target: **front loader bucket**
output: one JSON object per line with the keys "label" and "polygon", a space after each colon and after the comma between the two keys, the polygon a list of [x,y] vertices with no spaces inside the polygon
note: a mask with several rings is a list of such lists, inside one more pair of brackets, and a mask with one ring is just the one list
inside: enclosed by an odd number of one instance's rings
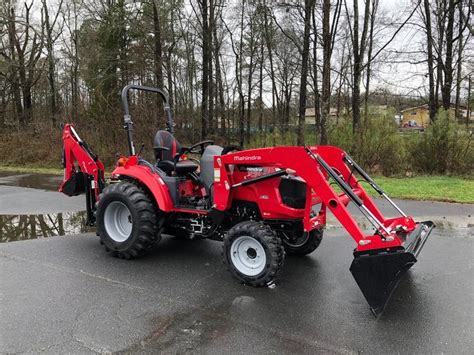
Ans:
{"label": "front loader bucket", "polygon": [[407,235],[404,242],[403,247],[396,248],[390,250],[382,249],[360,252],[354,252],[354,259],[351,265],[350,270],[354,278],[366,299],[373,314],[377,316],[382,313],[392,293],[397,286],[402,277],[417,261],[417,257],[424,245],[434,226],[433,222],[428,221],[418,223],[417,228]]}

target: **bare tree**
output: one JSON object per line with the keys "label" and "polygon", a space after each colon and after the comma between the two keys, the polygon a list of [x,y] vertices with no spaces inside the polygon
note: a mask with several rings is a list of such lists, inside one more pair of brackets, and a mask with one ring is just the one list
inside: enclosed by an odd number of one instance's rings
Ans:
{"label": "bare tree", "polygon": [[312,14],[314,8],[315,2],[314,0],[306,0],[304,10],[304,28],[301,64],[300,92],[299,93],[298,118],[297,141],[297,145],[304,145],[304,130],[305,120],[306,104],[307,82],[309,55],[310,34]]}
{"label": "bare tree", "polygon": [[313,54],[312,62],[313,86],[314,101],[315,119],[316,137],[320,136],[321,126],[321,110],[320,106],[321,102],[319,86],[318,79],[318,58],[317,54],[318,42],[318,28],[316,20],[316,6],[315,6],[312,14],[313,36],[313,42],[312,46]]}
{"label": "bare tree", "polygon": [[422,11],[425,28],[427,43],[426,41],[427,51],[427,59],[428,73],[429,83],[428,81],[429,89],[429,113],[430,121],[434,121],[436,116],[437,106],[437,100],[435,96],[434,64],[433,45],[434,45],[433,38],[431,22],[431,15],[430,0],[424,0],[424,8],[423,6],[424,13]]}
{"label": "bare tree", "polygon": [[71,116],[73,120],[77,120],[78,116],[79,96],[79,49],[79,14],[77,6],[81,2],[77,1],[69,2],[67,2],[63,14],[63,22],[66,29],[67,27],[67,36],[62,43],[64,52],[66,53],[66,57],[69,62],[67,69],[70,89],[71,102],[70,107]]}
{"label": "bare tree", "polygon": [[446,51],[443,66],[444,81],[441,89],[443,106],[445,110],[449,109],[451,105],[451,93],[453,81],[453,47],[454,29],[455,5],[455,0],[449,0],[447,8],[447,12],[446,39]]}
{"label": "bare tree", "polygon": [[[33,114],[33,104],[32,89],[39,79],[42,71],[37,65],[42,53],[44,42],[44,24],[43,20],[39,32],[31,25],[31,10],[34,4],[32,0],[31,4],[24,3],[25,12],[22,21],[17,28],[17,19],[15,6],[10,6],[7,20],[8,26],[8,34],[10,45],[10,55],[9,60],[12,73],[12,79],[15,83],[13,89],[20,126],[25,126],[31,122]],[[41,18],[44,14],[41,10]]]}
{"label": "bare tree", "polygon": [[[368,48],[367,57],[370,59],[372,56],[374,41],[374,31],[376,14],[378,9],[379,0],[369,0],[373,3],[371,5],[369,25],[370,29],[369,28],[368,43]],[[370,89],[370,81],[372,73],[371,68],[372,61],[368,60],[366,66],[365,65],[366,73],[365,91],[364,100],[364,124],[367,124],[368,118],[368,105]]]}
{"label": "bare tree", "polygon": [[48,6],[46,0],[42,0],[42,6],[44,26],[46,37],[45,43],[48,57],[48,75],[50,108],[51,120],[54,127],[56,125],[58,117],[58,104],[59,96],[57,91],[56,78],[56,63],[54,47],[56,41],[59,37],[63,29],[60,29],[55,33],[56,24],[62,9],[63,0],[61,0],[57,6],[56,13],[51,22]]}
{"label": "bare tree", "polygon": [[[371,10],[375,5],[376,1],[365,1],[362,27],[362,31],[360,34],[359,26],[360,24],[358,0],[353,0],[353,22],[351,26],[349,23],[349,28],[352,46],[352,55],[353,59],[352,64],[352,111],[353,133],[360,132],[360,86],[363,70],[367,67],[368,63],[372,63],[382,52],[396,37],[401,30],[412,17],[419,7],[420,0],[418,1],[404,21],[400,23],[386,42],[376,50],[373,55],[365,59],[369,30],[370,16],[372,12],[374,18],[377,12]],[[351,17],[347,4],[347,0],[344,0],[347,18]]]}
{"label": "bare tree", "polygon": [[219,10],[219,15],[215,15],[216,19],[214,25],[212,29],[213,43],[213,54],[215,63],[216,81],[217,86],[216,93],[216,101],[217,105],[216,116],[216,128],[220,123],[223,134],[227,133],[226,132],[226,121],[224,117],[225,104],[224,89],[222,77],[222,72],[220,56],[221,51],[222,41],[218,36],[217,31],[217,19],[220,19],[222,21],[221,13]]}
{"label": "bare tree", "polygon": [[198,0],[198,2],[201,14],[202,28],[202,90],[201,113],[201,138],[203,139],[207,136],[208,132],[209,122],[209,62],[210,54],[209,31],[209,6],[207,0]]}
{"label": "bare tree", "polygon": [[455,117],[460,119],[461,91],[461,85],[466,76],[463,76],[463,64],[465,61],[464,54],[464,50],[467,44],[469,43],[472,36],[472,32],[469,29],[468,25],[471,19],[472,12],[468,10],[468,14],[469,15],[465,16],[464,12],[464,8],[465,4],[469,10],[472,6],[472,0],[465,1],[459,0],[457,4],[458,6],[458,33],[455,39],[457,43],[456,74],[455,106]]}
{"label": "bare tree", "polygon": [[[158,0],[152,0],[153,23],[154,45],[154,73],[157,87],[164,88],[163,69],[163,56],[161,28],[162,28],[160,19],[159,8]],[[163,104],[161,100],[157,100],[157,109],[158,115],[163,115]]]}
{"label": "bare tree", "polygon": [[[263,1],[264,15],[264,31],[265,43],[267,48],[268,58],[270,66],[270,70],[269,72],[271,80],[272,88],[272,120],[273,130],[276,126],[276,105],[278,105],[279,99],[276,85],[273,55],[273,29],[271,19],[271,10],[266,4],[265,0]],[[273,144],[275,141],[275,135],[273,135]]]}
{"label": "bare tree", "polygon": [[323,0],[323,7],[323,68],[322,77],[321,116],[320,139],[320,144],[324,145],[328,143],[327,130],[327,121],[329,116],[331,91],[331,59],[335,41],[335,37],[337,32],[342,5],[342,1],[336,1],[331,22],[331,0]]}

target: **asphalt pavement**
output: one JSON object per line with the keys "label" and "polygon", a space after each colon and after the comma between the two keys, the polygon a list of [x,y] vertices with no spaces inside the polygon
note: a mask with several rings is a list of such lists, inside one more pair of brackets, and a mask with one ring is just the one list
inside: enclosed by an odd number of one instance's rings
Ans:
{"label": "asphalt pavement", "polygon": [[334,229],[327,232],[319,249],[308,257],[288,257],[275,289],[256,289],[241,285],[232,278],[221,263],[220,243],[211,241],[185,241],[171,237],[166,238],[151,254],[138,260],[126,261],[110,257],[99,244],[97,237],[90,234],[0,244],[0,353],[40,352],[55,353],[98,353],[122,351],[178,353],[381,353],[431,353],[472,354],[474,350],[473,323],[473,236],[458,237],[445,231],[435,230],[415,266],[402,280],[384,314],[379,319],[374,318],[348,270],[352,257],[353,242],[341,229]]}
{"label": "asphalt pavement", "polygon": [[5,215],[30,214],[39,214],[81,211],[85,209],[85,196],[79,196],[69,197],[56,191],[46,191],[38,189],[13,186],[0,185],[0,214]]}
{"label": "asphalt pavement", "polygon": [[[377,354],[396,353],[425,354],[429,353],[474,354],[474,234],[472,220],[473,205],[401,201],[402,207],[415,215],[447,221],[432,233],[416,264],[401,281],[384,313],[377,319],[373,317],[349,270],[354,242],[342,228],[328,228],[320,247],[307,257],[288,257],[275,287],[257,289],[239,284],[226,270],[221,260],[221,243],[206,240],[188,241],[168,236],[148,255],[138,260],[126,261],[109,256],[93,233],[5,243],[0,244],[0,353],[109,353],[113,352],[166,353],[276,353],[364,353]],[[0,186],[0,213],[43,213],[47,210],[80,209],[83,202],[80,197],[62,200],[61,194],[37,190],[28,198],[29,191],[17,186],[19,190],[3,189],[11,186]],[[382,204],[384,213],[390,207]]]}

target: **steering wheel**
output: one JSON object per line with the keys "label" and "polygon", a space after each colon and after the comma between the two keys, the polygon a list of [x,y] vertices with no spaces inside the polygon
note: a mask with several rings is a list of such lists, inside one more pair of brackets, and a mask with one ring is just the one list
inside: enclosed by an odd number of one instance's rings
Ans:
{"label": "steering wheel", "polygon": [[240,146],[235,145],[232,145],[224,147],[221,153],[221,155],[225,155],[229,153],[238,151],[242,151],[244,149]]}
{"label": "steering wheel", "polygon": [[190,153],[194,154],[198,154],[202,155],[206,147],[215,143],[214,142],[213,140],[205,140],[195,144],[188,148],[183,148],[181,155],[184,154]]}

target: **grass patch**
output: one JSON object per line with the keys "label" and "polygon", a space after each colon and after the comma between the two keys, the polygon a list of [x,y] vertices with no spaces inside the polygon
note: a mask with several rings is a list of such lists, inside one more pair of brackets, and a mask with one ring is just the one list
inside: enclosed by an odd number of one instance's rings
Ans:
{"label": "grass patch", "polygon": [[40,174],[63,175],[63,169],[46,167],[30,166],[29,165],[25,166],[9,166],[0,165],[0,172],[12,172],[25,173]]}
{"label": "grass patch", "polygon": [[[373,179],[386,191],[389,196],[404,199],[440,201],[451,202],[474,203],[474,181],[473,177],[467,178],[444,176],[423,176],[399,178],[379,176]],[[378,195],[375,191],[368,186],[367,190],[373,195]]]}

